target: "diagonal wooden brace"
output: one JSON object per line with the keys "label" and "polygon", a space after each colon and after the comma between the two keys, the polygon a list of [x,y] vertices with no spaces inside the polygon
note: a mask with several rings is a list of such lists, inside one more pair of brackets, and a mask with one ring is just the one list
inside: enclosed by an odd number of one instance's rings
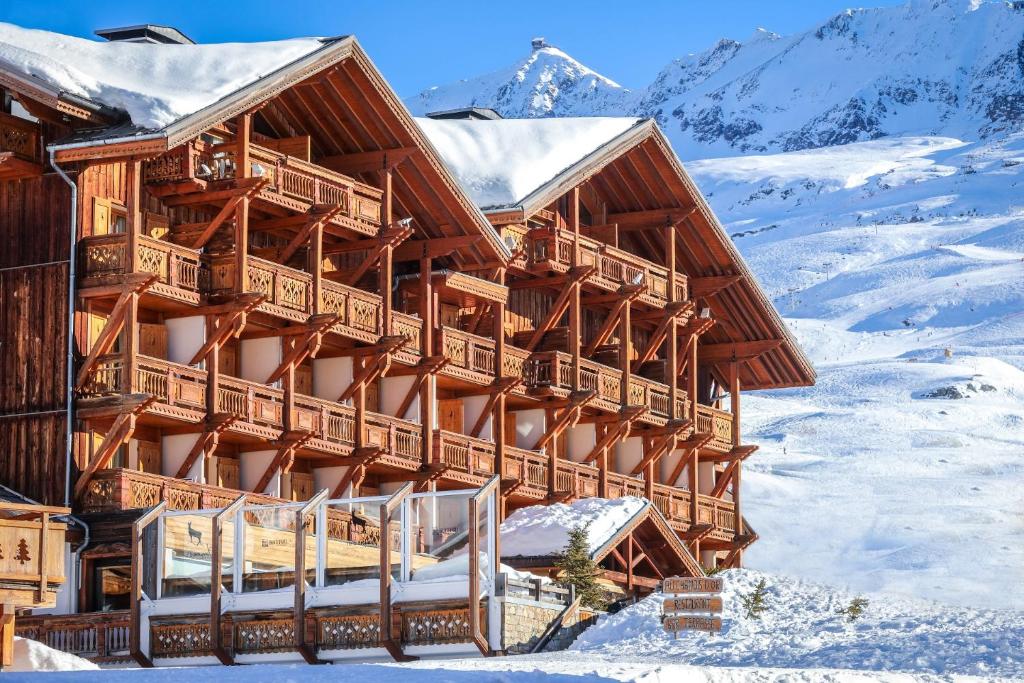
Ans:
{"label": "diagonal wooden brace", "polygon": [[85,385],[95,370],[99,357],[108,352],[113,345],[124,326],[126,317],[126,312],[133,299],[138,297],[157,281],[158,275],[147,275],[142,279],[131,283],[123,290],[113,308],[103,329],[90,350],[76,377],[75,389],[80,391]]}
{"label": "diagonal wooden brace", "polygon": [[217,326],[212,334],[208,333],[206,342],[200,348],[192,358],[188,364],[195,365],[204,359],[214,348],[223,345],[231,336],[240,334],[245,322],[245,316],[266,300],[266,296],[261,294],[246,293],[238,295],[226,313],[217,317]]}
{"label": "diagonal wooden brace", "polygon": [[308,357],[315,357],[322,343],[323,334],[327,332],[341,318],[340,314],[334,314],[329,313],[311,316],[300,339],[293,340],[291,349],[279,365],[267,378],[266,383],[270,384],[277,381],[288,371],[289,367],[299,365]]}
{"label": "diagonal wooden brace", "polygon": [[207,457],[212,456],[218,445],[220,434],[227,429],[237,420],[238,416],[226,413],[216,413],[209,422],[207,427],[197,439],[195,443],[176,473],[175,478],[184,479],[200,455],[205,452]]}
{"label": "diagonal wooden brace", "polygon": [[134,406],[128,411],[119,414],[105,436],[99,448],[94,454],[86,469],[80,476],[75,485],[74,496],[76,500],[80,499],[86,490],[90,481],[97,471],[106,467],[109,463],[118,447],[130,439],[135,430],[137,417],[156,400],[155,397],[149,397]]}
{"label": "diagonal wooden brace", "polygon": [[409,339],[404,336],[387,336],[380,339],[377,345],[368,349],[360,349],[368,353],[358,355],[368,355],[372,358],[353,379],[349,386],[339,395],[338,402],[344,402],[353,396],[360,386],[374,381],[384,373],[390,365],[392,355],[409,343]]}

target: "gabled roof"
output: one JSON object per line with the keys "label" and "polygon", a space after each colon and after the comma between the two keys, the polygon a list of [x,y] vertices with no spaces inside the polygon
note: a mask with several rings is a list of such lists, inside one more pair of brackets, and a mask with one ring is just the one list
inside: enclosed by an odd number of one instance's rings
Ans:
{"label": "gabled roof", "polygon": [[[72,136],[49,146],[59,161],[93,157],[102,148],[109,155],[142,154],[153,155],[172,148],[232,118],[303,87],[307,93],[289,95],[287,104],[280,102],[293,120],[284,123],[283,135],[311,135],[314,148],[329,156],[387,149],[413,148],[418,152],[396,170],[396,183],[410,189],[395,199],[411,215],[415,209],[441,228],[429,236],[481,235],[484,239],[472,247],[480,260],[506,260],[510,253],[480,209],[464,192],[399,99],[353,37],[303,38],[275,42],[195,45],[165,45],[92,41],[0,23],[0,84],[49,106],[103,124],[93,128],[78,128]],[[437,189],[424,197],[424,182]]]}
{"label": "gabled roof", "polygon": [[679,575],[700,576],[705,572],[655,505],[648,500],[635,497],[625,497],[616,499],[586,498],[571,503],[528,507],[515,511],[502,523],[500,543],[503,562],[517,568],[550,568],[566,547],[569,530],[587,524],[591,559],[598,563],[608,558],[618,546],[632,534],[642,544],[663,575]]}
{"label": "gabled roof", "polygon": [[437,119],[430,117],[416,119],[453,173],[480,208],[486,212],[505,211],[516,208],[532,213],[538,194],[553,181],[568,174],[582,160],[613,145],[615,140],[640,124],[643,120],[634,118],[601,117],[479,120],[455,119]]}

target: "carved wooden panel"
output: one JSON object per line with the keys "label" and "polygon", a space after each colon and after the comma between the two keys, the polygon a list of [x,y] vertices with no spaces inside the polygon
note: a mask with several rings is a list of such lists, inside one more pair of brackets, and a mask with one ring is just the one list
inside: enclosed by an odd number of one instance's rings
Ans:
{"label": "carved wooden panel", "polygon": [[378,644],[380,636],[380,620],[379,615],[368,615],[331,616],[320,618],[317,636],[317,644],[320,649],[338,649],[374,647]]}

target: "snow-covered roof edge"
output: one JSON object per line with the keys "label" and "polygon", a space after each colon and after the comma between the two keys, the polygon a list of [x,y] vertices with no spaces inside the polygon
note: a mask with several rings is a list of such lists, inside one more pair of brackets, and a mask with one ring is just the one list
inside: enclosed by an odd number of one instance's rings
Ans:
{"label": "snow-covered roof edge", "polygon": [[654,119],[640,119],[630,128],[604,143],[569,166],[563,169],[545,183],[535,189],[514,205],[490,209],[484,213],[504,213],[510,210],[521,210],[524,216],[528,216],[543,208],[580,182],[579,174],[586,170],[593,174],[623,153],[634,146],[636,142],[646,136],[652,128],[657,128]]}

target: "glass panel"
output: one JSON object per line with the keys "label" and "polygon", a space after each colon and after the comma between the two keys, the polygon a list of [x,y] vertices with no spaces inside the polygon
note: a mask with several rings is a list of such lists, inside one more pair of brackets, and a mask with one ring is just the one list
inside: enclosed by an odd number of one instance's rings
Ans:
{"label": "glass panel", "polygon": [[234,592],[235,545],[237,526],[236,522],[237,514],[231,514],[221,521],[221,581],[222,589],[229,592]]}
{"label": "glass panel", "polygon": [[197,514],[166,515],[161,518],[163,526],[163,555],[161,596],[166,597],[174,597],[209,593],[210,589],[212,552],[212,518],[211,514],[195,513]]}
{"label": "glass panel", "polygon": [[257,506],[245,508],[243,513],[244,537],[244,550],[242,572],[242,591],[249,592],[280,589],[294,586],[295,534],[295,513],[301,506],[287,506]]}
{"label": "glass panel", "polygon": [[409,497],[407,509],[407,537],[409,545],[411,577],[413,581],[431,580],[468,574],[468,557],[466,553],[469,536],[468,502],[473,492],[461,493],[451,495],[421,494]]}
{"label": "glass panel", "polygon": [[94,565],[92,594],[94,611],[126,610],[130,608],[131,586],[131,571],[130,558],[116,558],[114,559],[97,561]]}
{"label": "glass panel", "polygon": [[[380,505],[387,501],[386,496],[342,501],[329,501],[326,505],[326,524],[325,585],[334,586],[365,580],[380,580]],[[392,546],[392,563],[400,564],[400,552]],[[375,592],[367,601],[376,601],[378,597]]]}

